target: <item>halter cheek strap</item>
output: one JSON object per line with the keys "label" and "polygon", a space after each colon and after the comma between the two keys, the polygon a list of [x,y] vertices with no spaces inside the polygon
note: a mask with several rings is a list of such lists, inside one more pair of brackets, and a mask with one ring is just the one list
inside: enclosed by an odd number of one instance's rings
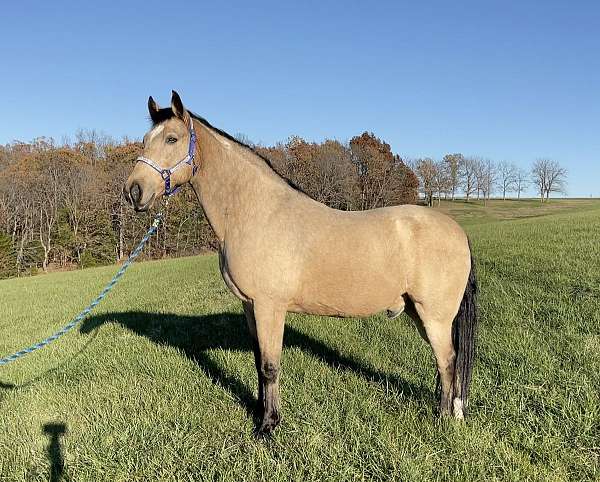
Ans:
{"label": "halter cheek strap", "polygon": [[196,140],[196,134],[193,125],[193,121],[190,121],[190,141],[188,149],[188,153],[186,157],[182,159],[172,167],[167,169],[163,168],[151,159],[141,156],[136,159],[136,162],[141,162],[149,166],[160,174],[165,184],[165,190],[164,195],[171,196],[178,192],[181,186],[178,186],[171,190],[171,175],[184,165],[188,165],[192,167],[192,176],[196,174],[197,168],[195,162],[194,164]]}

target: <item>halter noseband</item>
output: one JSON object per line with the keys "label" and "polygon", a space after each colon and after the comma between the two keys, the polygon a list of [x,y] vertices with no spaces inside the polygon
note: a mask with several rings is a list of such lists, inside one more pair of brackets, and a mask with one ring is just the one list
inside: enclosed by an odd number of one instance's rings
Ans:
{"label": "halter noseband", "polygon": [[178,192],[181,186],[178,186],[171,191],[171,175],[181,167],[186,164],[192,167],[192,177],[197,172],[197,167],[194,162],[195,154],[196,136],[193,124],[193,120],[190,119],[190,127],[189,131],[190,135],[190,141],[188,149],[188,153],[186,157],[182,159],[172,167],[167,169],[161,167],[151,159],[141,156],[136,159],[136,162],[142,162],[158,172],[164,181],[165,185],[165,190],[164,195],[171,196]]}

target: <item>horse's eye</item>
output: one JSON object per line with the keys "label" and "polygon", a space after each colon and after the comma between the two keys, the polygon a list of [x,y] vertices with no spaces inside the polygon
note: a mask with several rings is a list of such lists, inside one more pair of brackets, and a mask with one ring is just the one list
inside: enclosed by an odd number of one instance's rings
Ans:
{"label": "horse's eye", "polygon": [[171,137],[167,137],[166,142],[170,144],[173,144],[177,142],[177,138],[173,137],[169,136]]}

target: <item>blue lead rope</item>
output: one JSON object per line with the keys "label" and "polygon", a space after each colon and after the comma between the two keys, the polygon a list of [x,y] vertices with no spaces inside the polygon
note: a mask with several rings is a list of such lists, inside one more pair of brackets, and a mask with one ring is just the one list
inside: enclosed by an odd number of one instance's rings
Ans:
{"label": "blue lead rope", "polygon": [[151,226],[148,231],[126,261],[98,296],[82,311],[68,324],[49,337],[31,346],[21,350],[15,353],[0,359],[0,366],[6,365],[24,356],[48,345],[56,340],[71,330],[81,322],[103,299],[112,289],[117,282],[141,252],[149,239],[156,231],[162,219],[162,214],[160,211],[156,216]]}

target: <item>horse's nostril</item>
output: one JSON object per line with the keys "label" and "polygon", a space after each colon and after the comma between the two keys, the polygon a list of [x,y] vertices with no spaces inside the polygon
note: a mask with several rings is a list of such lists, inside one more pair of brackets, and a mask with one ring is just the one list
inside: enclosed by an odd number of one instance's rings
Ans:
{"label": "horse's nostril", "polygon": [[130,191],[130,196],[134,203],[138,204],[142,196],[142,191],[139,185],[140,184],[135,183],[131,186]]}

